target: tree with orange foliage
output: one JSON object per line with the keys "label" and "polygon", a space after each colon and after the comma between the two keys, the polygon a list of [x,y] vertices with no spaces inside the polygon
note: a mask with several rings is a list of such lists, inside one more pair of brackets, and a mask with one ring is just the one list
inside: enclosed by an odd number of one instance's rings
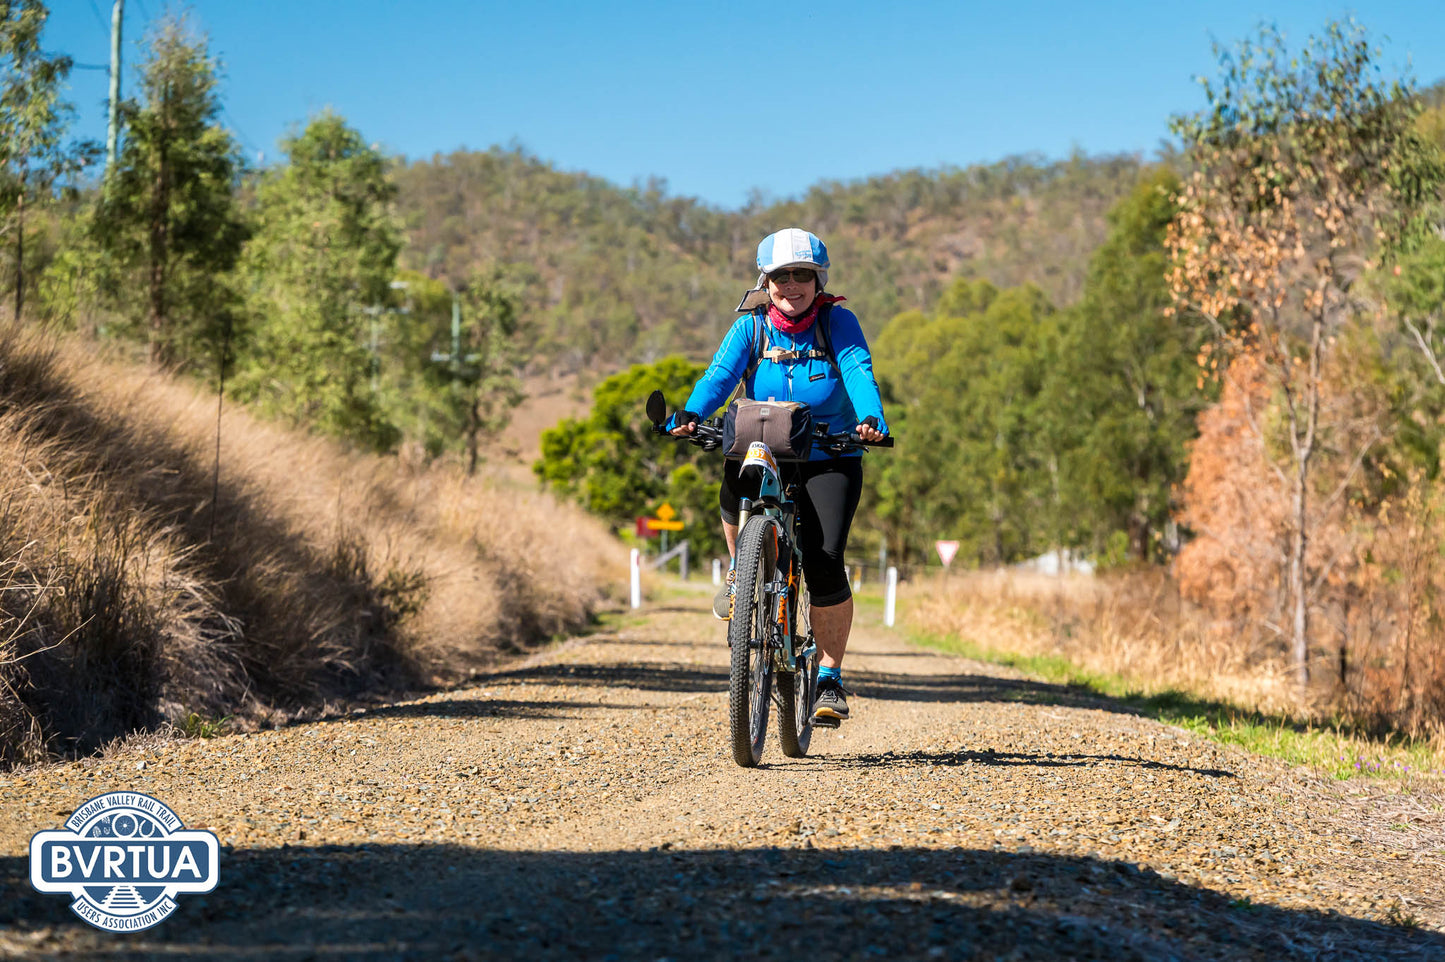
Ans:
{"label": "tree with orange foliage", "polygon": [[[1264,446],[1264,461],[1235,484],[1282,484],[1288,498],[1283,535],[1281,602],[1296,683],[1303,695],[1308,686],[1311,589],[1323,573],[1310,570],[1310,541],[1325,512],[1315,510],[1310,498],[1324,496],[1326,507],[1338,502],[1366,456],[1390,428],[1381,418],[1360,436],[1331,418],[1324,394],[1331,358],[1370,310],[1355,285],[1402,222],[1396,166],[1403,163],[1417,107],[1406,86],[1381,80],[1376,57],[1359,25],[1330,23],[1323,37],[1311,39],[1293,56],[1277,31],[1263,27],[1258,38],[1219,55],[1220,78],[1205,82],[1208,109],[1173,121],[1195,167],[1179,194],[1179,213],[1169,230],[1170,282],[1175,308],[1200,314],[1216,332],[1217,363],[1229,379],[1230,359],[1248,353],[1267,389],[1281,450],[1274,449],[1259,413],[1245,403],[1246,421]],[[1344,458],[1338,485],[1329,493],[1315,491],[1320,457]],[[1239,384],[1235,395],[1242,402],[1255,395],[1255,387]],[[1340,450],[1339,440],[1353,434],[1352,450]]]}
{"label": "tree with orange foliage", "polygon": [[[1263,361],[1254,353],[1244,352],[1230,361],[1219,402],[1201,414],[1198,420],[1199,434],[1193,445],[1181,498],[1184,508],[1178,520],[1196,535],[1183,546],[1173,566],[1182,595],[1217,613],[1229,613],[1231,631],[1248,623],[1276,624],[1280,618],[1279,591],[1286,577],[1280,547],[1287,541],[1288,485],[1272,464],[1258,421],[1272,393]],[[1239,484],[1241,478],[1255,478],[1255,483]]]}

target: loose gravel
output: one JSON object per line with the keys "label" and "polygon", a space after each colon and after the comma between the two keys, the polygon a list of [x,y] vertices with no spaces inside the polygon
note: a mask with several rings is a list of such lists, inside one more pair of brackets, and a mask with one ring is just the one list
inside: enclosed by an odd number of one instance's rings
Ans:
{"label": "loose gravel", "polygon": [[[470,686],[261,733],[137,744],[106,757],[0,775],[0,958],[452,959],[571,958],[1271,959],[1445,959],[1445,797],[1431,783],[1338,782],[1135,716],[1106,700],[978,663],[912,648],[861,616],[846,665],[853,721],[814,737],[813,758],[786,760],[772,740],[760,770],[733,765],[725,742],[726,648],[704,584],[602,636],[569,642]],[[86,798],[121,788],[151,794],[223,841],[220,885],[208,896],[180,896],[177,912],[156,928],[127,937],[101,933],[76,920],[62,896],[36,894],[28,884],[28,838],[58,826]]]}

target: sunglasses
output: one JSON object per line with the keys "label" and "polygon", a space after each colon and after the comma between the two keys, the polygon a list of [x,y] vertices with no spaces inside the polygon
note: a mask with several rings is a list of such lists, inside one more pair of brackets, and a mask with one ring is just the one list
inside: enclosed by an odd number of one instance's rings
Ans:
{"label": "sunglasses", "polygon": [[815,270],[803,268],[796,268],[791,270],[784,269],[768,275],[768,279],[775,284],[787,283],[790,279],[798,284],[805,284],[815,281],[817,276]]}

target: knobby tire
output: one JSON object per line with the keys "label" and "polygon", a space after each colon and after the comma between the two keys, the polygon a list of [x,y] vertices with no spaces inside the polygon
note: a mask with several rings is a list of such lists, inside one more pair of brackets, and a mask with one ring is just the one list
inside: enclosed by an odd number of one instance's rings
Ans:
{"label": "knobby tire", "polygon": [[735,762],[744,767],[756,767],[760,761],[766,735],[772,679],[771,660],[768,644],[772,615],[765,585],[773,579],[778,541],[772,523],[763,517],[751,518],[738,537],[733,606],[728,633],[730,652],[729,715],[731,751]]}

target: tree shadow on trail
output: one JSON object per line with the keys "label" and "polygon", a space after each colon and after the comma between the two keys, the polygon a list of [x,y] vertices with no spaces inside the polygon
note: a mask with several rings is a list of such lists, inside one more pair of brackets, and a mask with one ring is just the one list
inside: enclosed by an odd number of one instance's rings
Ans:
{"label": "tree shadow on trail", "polygon": [[478,678],[478,685],[491,685],[520,682],[556,685],[573,685],[683,693],[727,691],[728,675],[726,669],[678,665],[671,663],[651,663],[637,662],[602,664],[549,664],[489,674]]}
{"label": "tree shadow on trail", "polygon": [[524,701],[512,699],[452,699],[394,704],[368,709],[363,718],[511,718],[534,719],[575,718],[577,712],[593,709],[610,707],[603,703],[592,701]]}
{"label": "tree shadow on trail", "polygon": [[[848,688],[864,699],[924,703],[985,703],[1008,702],[1094,709],[1137,715],[1145,713],[1130,702],[1102,695],[1080,686],[1054,684],[1036,680],[998,677],[984,674],[959,674],[937,675],[848,670],[847,679]],[[476,684],[536,683],[635,689],[645,691],[691,693],[725,692],[729,683],[726,668],[639,661],[598,664],[553,663],[479,676]]]}
{"label": "tree shadow on trail", "polygon": [[[892,701],[954,703],[981,702],[1018,702],[1108,709],[1110,699],[1079,688],[1029,680],[1002,678],[980,674],[924,675],[862,671],[848,671],[848,686],[864,698]],[[479,676],[477,685],[524,682],[693,693],[727,691],[728,679],[727,669],[662,662],[618,662],[602,664],[552,663]]]}
{"label": "tree shadow on trail", "polygon": [[367,845],[223,852],[219,886],[208,896],[181,896],[174,917],[145,932],[118,936],[91,930],[69,913],[67,898],[31,891],[25,857],[0,858],[0,924],[40,954],[64,946],[68,957],[95,959],[256,959],[333,957],[379,962],[383,959],[760,958],[798,959],[816,956],[822,932],[831,958],[1161,960],[1417,960],[1445,958],[1445,936],[1335,914],[1258,905],[1102,858],[962,849],[803,849],[516,852],[433,845]]}
{"label": "tree shadow on trail", "polygon": [[1234,772],[1221,769],[1204,769],[1114,754],[998,752],[992,750],[974,751],[890,751],[879,753],[861,753],[821,757],[810,763],[813,767],[838,769],[928,765],[953,767],[965,765],[1055,767],[1103,767],[1102,763],[1113,763],[1147,770],[1186,773],[1213,778],[1237,778]]}
{"label": "tree shadow on trail", "polygon": [[[1116,698],[1079,685],[1059,684],[1024,678],[1008,678],[976,673],[938,675],[848,670],[848,688],[863,699],[918,703],[1016,703],[1088,709],[1169,720],[1180,715],[1177,692],[1146,699]],[[718,693],[727,691],[728,679],[726,668],[642,661],[595,664],[553,663],[478,676],[476,686],[523,683],[629,689],[653,692]],[[1210,710],[1211,706],[1201,702],[1193,707]]]}
{"label": "tree shadow on trail", "polygon": [[1109,709],[1111,700],[1082,687],[1056,684],[1029,679],[1007,678],[975,673],[936,675],[849,670],[847,685],[864,697],[882,700],[913,702],[1012,702]]}

